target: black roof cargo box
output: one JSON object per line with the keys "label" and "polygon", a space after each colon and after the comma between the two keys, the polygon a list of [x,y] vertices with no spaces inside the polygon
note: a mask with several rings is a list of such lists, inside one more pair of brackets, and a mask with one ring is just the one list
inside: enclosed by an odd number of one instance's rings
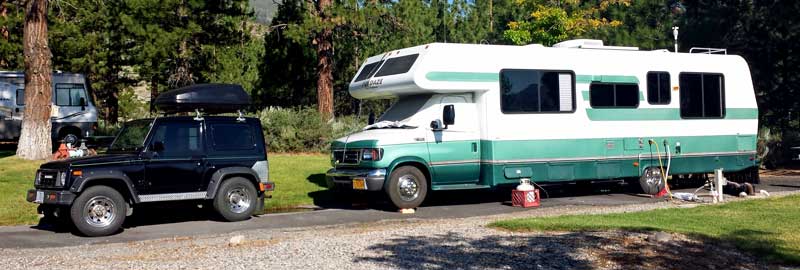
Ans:
{"label": "black roof cargo box", "polygon": [[207,113],[227,113],[245,109],[250,103],[250,97],[240,85],[232,84],[196,84],[168,91],[161,94],[155,99],[155,107],[159,110],[165,113],[190,112],[197,110]]}

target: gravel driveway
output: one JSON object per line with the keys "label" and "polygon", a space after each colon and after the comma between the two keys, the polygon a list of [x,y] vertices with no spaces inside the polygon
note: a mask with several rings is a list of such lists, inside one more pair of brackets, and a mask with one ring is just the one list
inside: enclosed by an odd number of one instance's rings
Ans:
{"label": "gravel driveway", "polygon": [[[751,269],[768,268],[749,255],[741,253],[731,246],[714,242],[710,243],[676,234],[658,234],[615,231],[605,232],[517,233],[487,228],[489,222],[508,218],[638,211],[670,207],[692,207],[696,205],[663,202],[650,204],[603,207],[581,206],[552,207],[492,216],[435,220],[412,219],[293,229],[266,229],[215,235],[57,248],[21,249],[0,249],[0,264],[6,269],[60,268],[79,269],[360,269],[575,269],[595,268],[600,269],[638,268],[643,269]],[[781,192],[772,196],[782,196],[799,192]]]}

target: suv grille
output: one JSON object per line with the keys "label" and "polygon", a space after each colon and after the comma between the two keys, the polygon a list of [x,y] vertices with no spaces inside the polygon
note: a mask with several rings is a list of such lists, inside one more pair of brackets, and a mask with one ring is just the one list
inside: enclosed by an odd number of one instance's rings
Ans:
{"label": "suv grille", "polygon": [[333,150],[333,156],[337,164],[350,164],[354,165],[359,163],[360,159],[359,159],[361,151],[359,149],[355,149],[351,150],[350,149],[346,150]]}
{"label": "suv grille", "polygon": [[56,186],[56,182],[58,179],[58,171],[54,170],[39,170],[37,173],[37,180],[38,180],[36,184],[37,186],[48,187],[52,187]]}

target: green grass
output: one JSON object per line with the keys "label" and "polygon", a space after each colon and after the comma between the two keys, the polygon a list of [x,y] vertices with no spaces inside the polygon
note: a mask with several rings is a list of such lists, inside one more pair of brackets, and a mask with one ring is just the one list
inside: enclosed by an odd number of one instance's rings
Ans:
{"label": "green grass", "polygon": [[270,179],[276,183],[275,191],[272,192],[273,197],[266,200],[266,209],[272,209],[289,208],[301,205],[310,205],[314,204],[315,200],[324,200],[329,199],[329,195],[326,191],[326,187],[324,174],[330,167],[330,156],[322,154],[269,154]]}
{"label": "green grass", "polygon": [[0,225],[32,224],[38,221],[38,216],[36,212],[36,205],[26,201],[25,197],[28,189],[32,188],[35,172],[41,161],[27,161],[19,159],[13,156],[9,156],[0,158]]}
{"label": "green grass", "polygon": [[712,243],[721,240],[731,242],[741,249],[760,255],[769,262],[800,264],[800,194],[786,197],[734,202],[721,205],[711,205],[692,208],[682,208],[663,209],[641,212],[595,215],[572,215],[544,218],[531,218],[510,220],[495,222],[490,226],[516,231],[590,231],[615,229],[641,231],[666,231],[686,234],[708,240]]}
{"label": "green grass", "polygon": [[[302,205],[310,205],[320,200],[330,200],[330,194],[326,191],[324,174],[330,166],[329,156],[322,154],[271,154],[269,158],[270,166],[270,177],[276,184],[276,189],[273,193],[273,198],[266,201],[266,209],[284,209]],[[35,172],[42,161],[25,161],[12,156],[0,156],[0,226],[5,225],[33,224],[39,221],[36,211],[36,204],[30,203],[25,200],[25,196],[28,189],[32,188]]]}

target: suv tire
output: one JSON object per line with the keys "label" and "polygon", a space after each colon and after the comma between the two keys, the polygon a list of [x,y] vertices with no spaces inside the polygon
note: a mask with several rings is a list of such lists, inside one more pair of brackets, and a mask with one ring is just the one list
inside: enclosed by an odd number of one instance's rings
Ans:
{"label": "suv tire", "polygon": [[255,187],[249,180],[241,177],[234,177],[226,180],[221,184],[213,201],[214,208],[221,217],[228,221],[241,221],[250,218],[254,213],[257,207],[257,203],[261,201],[258,197]]}
{"label": "suv tire", "polygon": [[76,229],[82,234],[90,237],[110,235],[118,231],[126,218],[127,208],[127,203],[121,194],[116,190],[107,186],[93,186],[88,188],[76,198],[70,208],[70,217]]}
{"label": "suv tire", "polygon": [[418,207],[425,199],[428,187],[426,178],[422,172],[417,168],[413,166],[404,166],[396,169],[391,173],[388,184],[386,186],[385,191],[392,202],[398,209],[409,209]]}

